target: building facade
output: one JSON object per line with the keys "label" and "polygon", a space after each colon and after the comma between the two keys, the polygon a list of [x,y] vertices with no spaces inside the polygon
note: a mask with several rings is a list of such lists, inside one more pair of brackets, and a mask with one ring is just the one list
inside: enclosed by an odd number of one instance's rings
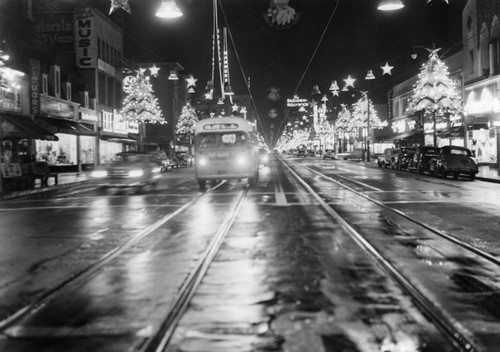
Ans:
{"label": "building facade", "polygon": [[462,25],[464,49],[463,53],[464,73],[464,112],[468,128],[466,137],[468,147],[473,150],[479,163],[500,166],[500,82],[500,1],[483,0],[469,0],[464,9],[462,19]]}

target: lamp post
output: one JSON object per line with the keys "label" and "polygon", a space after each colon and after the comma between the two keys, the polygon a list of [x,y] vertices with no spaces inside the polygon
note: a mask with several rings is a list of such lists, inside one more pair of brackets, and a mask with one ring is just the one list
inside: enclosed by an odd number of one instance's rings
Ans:
{"label": "lamp post", "polygon": [[373,80],[376,78],[375,77],[372,70],[368,70],[367,74],[365,78],[368,82],[368,89],[365,94],[367,105],[367,124],[366,145],[366,161],[370,163],[370,136],[371,138],[370,131],[370,97],[369,99],[370,93],[370,86],[369,81]]}

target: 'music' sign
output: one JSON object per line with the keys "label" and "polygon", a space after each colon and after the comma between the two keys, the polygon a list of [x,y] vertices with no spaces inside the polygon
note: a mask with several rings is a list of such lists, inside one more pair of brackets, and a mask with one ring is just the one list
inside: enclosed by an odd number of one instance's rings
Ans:
{"label": "'music' sign", "polygon": [[75,43],[76,59],[76,63],[77,67],[85,69],[86,68],[96,68],[97,64],[97,50],[95,42],[95,38],[93,38],[94,22],[94,14],[91,8],[80,8],[75,10],[75,35],[76,39]]}

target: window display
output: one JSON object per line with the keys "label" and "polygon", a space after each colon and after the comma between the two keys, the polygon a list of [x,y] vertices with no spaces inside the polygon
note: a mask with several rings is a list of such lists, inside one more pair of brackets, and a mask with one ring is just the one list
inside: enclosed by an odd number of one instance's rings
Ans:
{"label": "window display", "polygon": [[91,136],[81,136],[80,139],[80,159],[82,164],[93,164],[94,162],[95,148],[95,137]]}
{"label": "window display", "polygon": [[58,164],[73,165],[77,164],[77,135],[61,134],[57,134],[59,141],[54,141],[36,140],[36,161],[44,161],[54,165]]}

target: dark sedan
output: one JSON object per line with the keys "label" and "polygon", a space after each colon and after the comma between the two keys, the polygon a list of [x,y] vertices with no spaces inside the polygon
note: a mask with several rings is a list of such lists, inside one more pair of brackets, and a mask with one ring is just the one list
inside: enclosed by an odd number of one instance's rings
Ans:
{"label": "dark sedan", "polygon": [[409,166],[410,169],[415,169],[419,174],[423,174],[430,171],[430,161],[436,158],[439,152],[439,148],[431,146],[422,146],[417,148],[412,161]]}
{"label": "dark sedan", "polygon": [[461,175],[466,175],[472,180],[474,180],[476,175],[479,171],[476,163],[472,158],[472,153],[468,148],[456,146],[444,146],[439,149],[438,155],[430,161],[430,170],[433,174],[442,176],[446,178],[448,175],[452,175],[456,179]]}

